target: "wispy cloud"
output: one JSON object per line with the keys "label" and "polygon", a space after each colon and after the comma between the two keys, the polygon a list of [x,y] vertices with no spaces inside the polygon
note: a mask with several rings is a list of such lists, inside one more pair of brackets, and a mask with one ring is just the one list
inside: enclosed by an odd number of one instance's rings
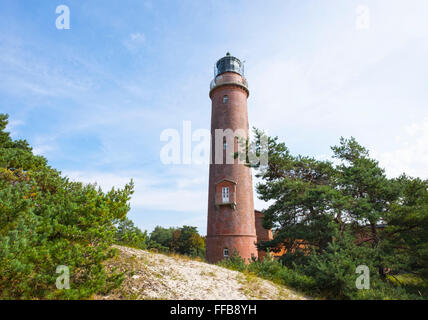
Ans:
{"label": "wispy cloud", "polygon": [[11,48],[0,43],[0,71],[2,75],[0,79],[0,90],[17,96],[32,95],[51,97],[59,97],[63,98],[68,97],[72,98],[89,92],[89,90],[94,88],[94,82],[86,75],[79,73],[72,69],[65,70],[61,68],[52,66],[49,57],[36,56],[27,51],[28,48]]}
{"label": "wispy cloud", "polygon": [[421,121],[407,126],[402,130],[399,131],[404,133],[395,136],[394,148],[393,146],[390,151],[382,152],[378,152],[374,150],[373,154],[379,161],[381,166],[385,168],[388,175],[392,177],[396,177],[403,173],[405,173],[411,176],[420,177],[424,179],[428,179],[428,117]]}
{"label": "wispy cloud", "polygon": [[134,33],[131,33],[129,37],[128,38],[124,40],[124,44],[127,49],[132,53],[136,53],[144,46],[146,42],[146,38],[145,34],[138,32]]}
{"label": "wispy cloud", "polygon": [[8,126],[7,124],[6,131],[7,131],[13,136],[17,135],[18,131],[19,131],[19,127],[25,124],[25,122],[21,120],[13,119],[9,119],[8,122]]}
{"label": "wispy cloud", "polygon": [[[208,171],[206,166],[198,166],[195,168],[187,166],[166,166],[164,171],[157,174],[146,171],[118,171],[114,172],[86,171],[64,171],[63,174],[74,181],[81,181],[85,183],[95,183],[105,191],[109,190],[113,187],[120,188],[126,184],[133,180],[135,185],[135,192],[132,197],[131,202],[131,214],[141,219],[150,217],[151,227],[158,225],[162,225],[169,220],[177,221],[171,218],[171,215],[184,217],[188,214],[191,221],[199,221],[197,226],[202,233],[206,232],[206,224],[205,220],[206,216],[208,193]],[[193,178],[189,175],[189,171],[197,177],[205,177],[203,178]],[[153,217],[153,211],[159,212]],[[146,224],[144,228],[150,228]],[[185,224],[184,220],[181,224]]]}

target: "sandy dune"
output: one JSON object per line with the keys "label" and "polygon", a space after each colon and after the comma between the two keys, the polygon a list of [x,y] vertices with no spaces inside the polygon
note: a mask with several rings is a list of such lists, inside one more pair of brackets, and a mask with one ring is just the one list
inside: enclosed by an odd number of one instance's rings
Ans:
{"label": "sandy dune", "polygon": [[95,299],[168,299],[204,300],[267,299],[275,299],[300,300],[306,298],[287,288],[259,278],[254,276],[230,270],[214,265],[189,259],[179,256],[171,256],[120,246],[115,246],[119,251],[119,256],[108,263],[109,267],[117,267],[122,271],[126,269],[130,271],[120,289],[115,290],[107,296],[96,296]]}

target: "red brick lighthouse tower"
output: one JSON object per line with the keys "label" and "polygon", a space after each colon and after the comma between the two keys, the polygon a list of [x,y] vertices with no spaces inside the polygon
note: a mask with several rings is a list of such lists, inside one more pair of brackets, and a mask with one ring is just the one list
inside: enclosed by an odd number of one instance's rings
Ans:
{"label": "red brick lighthouse tower", "polygon": [[211,128],[212,141],[211,148],[211,160],[209,178],[208,220],[206,246],[206,254],[208,262],[216,262],[228,257],[236,250],[241,257],[245,259],[257,258],[258,254],[255,244],[257,240],[255,222],[251,169],[233,158],[232,154],[238,151],[238,137],[248,138],[248,123],[247,100],[249,93],[247,82],[244,77],[243,66],[241,61],[227,52],[226,56],[217,61],[213,80],[210,87],[210,97],[212,101]]}

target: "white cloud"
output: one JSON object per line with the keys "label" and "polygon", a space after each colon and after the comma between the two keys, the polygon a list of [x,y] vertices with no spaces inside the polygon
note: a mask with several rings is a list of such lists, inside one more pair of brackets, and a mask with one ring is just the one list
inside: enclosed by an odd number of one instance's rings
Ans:
{"label": "white cloud", "polygon": [[131,33],[127,39],[123,41],[124,46],[132,53],[137,53],[142,46],[145,45],[146,39],[145,35],[142,33],[137,32],[135,33]]}
{"label": "white cloud", "polygon": [[46,156],[47,152],[53,150],[53,147],[49,145],[38,145],[33,147],[33,153],[36,155],[41,155]]}
{"label": "white cloud", "polygon": [[132,33],[130,36],[130,38],[133,42],[138,43],[143,43],[145,42],[145,38],[144,34],[140,33]]}
{"label": "white cloud", "polygon": [[97,183],[104,191],[108,191],[113,187],[117,188],[121,188],[128,183],[133,176],[128,173],[114,173],[98,172],[76,171],[71,171],[65,170],[61,172],[73,181],[77,181],[89,184]]}
{"label": "white cloud", "polygon": [[18,127],[23,125],[24,123],[24,121],[16,119],[8,119],[8,123],[6,129],[6,131],[10,132],[11,136],[13,136],[17,135],[18,131]]}
{"label": "white cloud", "polygon": [[[157,174],[145,172],[116,172],[112,173],[84,171],[65,171],[62,173],[73,181],[79,181],[85,183],[96,183],[105,191],[109,191],[112,187],[121,188],[133,178],[135,186],[135,191],[130,201],[131,207],[130,214],[140,228],[151,230],[155,225],[168,226],[176,226],[185,224],[196,226],[203,235],[206,231],[206,223],[208,192],[208,178],[206,174],[206,179],[192,178],[187,177],[192,174],[198,175],[200,166],[173,166],[165,169],[162,174]],[[154,215],[155,212],[165,212],[160,215]]]}
{"label": "white cloud", "polygon": [[96,183],[105,191],[109,190],[113,187],[117,188],[121,188],[133,178],[135,186],[135,190],[131,200],[131,204],[134,209],[161,210],[168,211],[177,211],[199,213],[205,213],[207,208],[207,196],[208,184],[207,179],[197,178],[186,178],[186,169],[182,170],[178,169],[173,175],[171,170],[166,170],[161,174],[158,175],[139,172],[116,172],[112,173],[79,171],[64,171],[63,173],[72,180],[87,183]]}
{"label": "white cloud", "polygon": [[[268,39],[276,39],[268,50],[263,50],[262,59],[255,53],[248,64],[247,73],[251,92],[249,102],[250,125],[267,130],[269,134],[276,135],[289,147],[292,153],[301,153],[306,155],[327,154],[331,145],[337,144],[340,136],[348,137],[353,136],[363,145],[380,154],[379,158],[389,174],[404,171],[413,175],[426,176],[427,141],[422,132],[424,125],[415,124],[419,134],[401,131],[406,124],[413,123],[426,116],[427,89],[422,85],[427,69],[424,57],[428,52],[428,25],[425,17],[428,7],[427,1],[418,1],[413,7],[398,1],[373,1],[368,4],[371,15],[370,29],[363,32],[356,31],[354,23],[356,5],[348,4],[341,7],[340,14],[331,16],[328,21],[320,19],[310,24],[307,28],[282,21],[270,26]],[[333,12],[329,6],[319,5],[320,14]],[[394,142],[395,135],[406,136],[407,142]],[[295,32],[296,36],[290,36],[289,32]],[[303,33],[305,37],[297,39]]]}
{"label": "white cloud", "polygon": [[56,141],[57,137],[56,135],[45,135],[41,136],[35,136],[32,142],[33,153],[37,155],[47,156],[49,152],[50,152],[56,149],[57,143]]}
{"label": "white cloud", "polygon": [[372,152],[374,158],[378,159],[381,166],[385,168],[388,175],[392,177],[397,177],[403,172],[411,176],[420,177],[424,179],[428,179],[428,117],[418,123],[414,123],[397,132],[394,145],[390,151],[380,152]]}

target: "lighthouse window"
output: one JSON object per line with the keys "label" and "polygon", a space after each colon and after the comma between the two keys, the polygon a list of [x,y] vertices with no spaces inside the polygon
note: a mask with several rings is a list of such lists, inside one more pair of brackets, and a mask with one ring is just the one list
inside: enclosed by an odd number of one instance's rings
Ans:
{"label": "lighthouse window", "polygon": [[228,142],[224,141],[223,146],[224,146],[224,150],[228,149],[227,148],[227,143]]}
{"label": "lighthouse window", "polygon": [[229,253],[228,248],[224,248],[223,251],[223,257],[225,258],[229,257]]}
{"label": "lighthouse window", "polygon": [[229,201],[229,187],[223,187],[222,190],[222,202],[224,203],[228,203]]}
{"label": "lighthouse window", "polygon": [[225,95],[223,98],[223,102],[224,104],[228,103],[229,97],[228,99],[228,95]]}

